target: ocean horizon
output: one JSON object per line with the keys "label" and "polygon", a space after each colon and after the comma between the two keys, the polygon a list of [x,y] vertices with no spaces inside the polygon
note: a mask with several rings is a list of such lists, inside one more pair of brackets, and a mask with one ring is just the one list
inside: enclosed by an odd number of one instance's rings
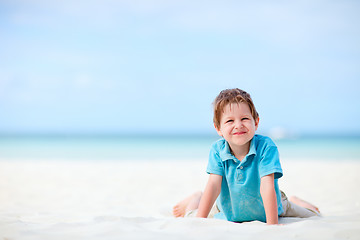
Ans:
{"label": "ocean horizon", "polygon": [[[129,160],[175,159],[207,159],[211,144],[221,137],[213,134],[205,135],[110,135],[103,134],[93,135],[76,135],[44,134],[12,135],[0,135],[0,159],[46,159],[83,160]],[[296,158],[322,159],[347,160],[360,160],[360,136],[333,136],[319,135],[317,136],[302,136],[286,138],[273,139],[279,149],[280,157],[289,159]]]}

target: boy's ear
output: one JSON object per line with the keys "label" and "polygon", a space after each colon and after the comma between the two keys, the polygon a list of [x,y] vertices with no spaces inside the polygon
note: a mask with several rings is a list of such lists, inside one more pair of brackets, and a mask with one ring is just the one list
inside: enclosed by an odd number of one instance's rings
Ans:
{"label": "boy's ear", "polygon": [[255,130],[257,130],[259,123],[260,118],[258,117],[255,121]]}
{"label": "boy's ear", "polygon": [[219,136],[223,137],[223,136],[220,129],[217,128],[215,124],[214,125],[214,126]]}

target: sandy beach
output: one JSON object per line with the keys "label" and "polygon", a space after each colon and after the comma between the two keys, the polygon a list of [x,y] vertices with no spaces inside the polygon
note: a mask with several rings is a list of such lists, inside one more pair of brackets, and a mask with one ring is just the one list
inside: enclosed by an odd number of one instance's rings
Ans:
{"label": "sandy beach", "polygon": [[282,159],[284,175],[279,182],[280,188],[289,195],[296,195],[313,203],[319,207],[324,216],[306,219],[290,218],[279,219],[283,226],[268,226],[260,222],[252,222],[239,224],[215,219],[173,218],[171,214],[172,206],[190,193],[204,188],[207,178],[205,171],[207,159],[114,161],[37,160],[29,159],[20,160],[0,159],[0,240],[27,239],[44,239],[48,240],[59,239],[200,239],[290,239],[360,239],[360,193],[358,186],[360,179],[360,160],[348,160]]}

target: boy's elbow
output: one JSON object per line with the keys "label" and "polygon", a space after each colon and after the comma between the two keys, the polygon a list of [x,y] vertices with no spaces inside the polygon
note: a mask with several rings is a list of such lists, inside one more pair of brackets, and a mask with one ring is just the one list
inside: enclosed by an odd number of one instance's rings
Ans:
{"label": "boy's elbow", "polygon": [[260,189],[260,194],[263,199],[266,198],[270,197],[268,196],[276,195],[275,189],[267,188],[263,188],[265,189]]}
{"label": "boy's elbow", "polygon": [[260,189],[260,193],[265,192],[263,193],[270,191],[275,190],[275,185],[272,183],[268,183],[264,184],[261,184]]}

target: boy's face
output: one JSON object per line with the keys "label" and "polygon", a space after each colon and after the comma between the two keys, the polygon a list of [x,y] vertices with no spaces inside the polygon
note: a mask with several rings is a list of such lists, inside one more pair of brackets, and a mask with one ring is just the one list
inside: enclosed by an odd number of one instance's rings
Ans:
{"label": "boy's face", "polygon": [[240,147],[245,145],[249,143],[254,136],[256,131],[258,127],[259,119],[254,120],[249,107],[246,103],[242,103],[238,104],[237,103],[233,103],[225,106],[224,111],[221,117],[219,129],[215,128],[220,136],[222,136],[228,142],[231,148],[236,147]]}

